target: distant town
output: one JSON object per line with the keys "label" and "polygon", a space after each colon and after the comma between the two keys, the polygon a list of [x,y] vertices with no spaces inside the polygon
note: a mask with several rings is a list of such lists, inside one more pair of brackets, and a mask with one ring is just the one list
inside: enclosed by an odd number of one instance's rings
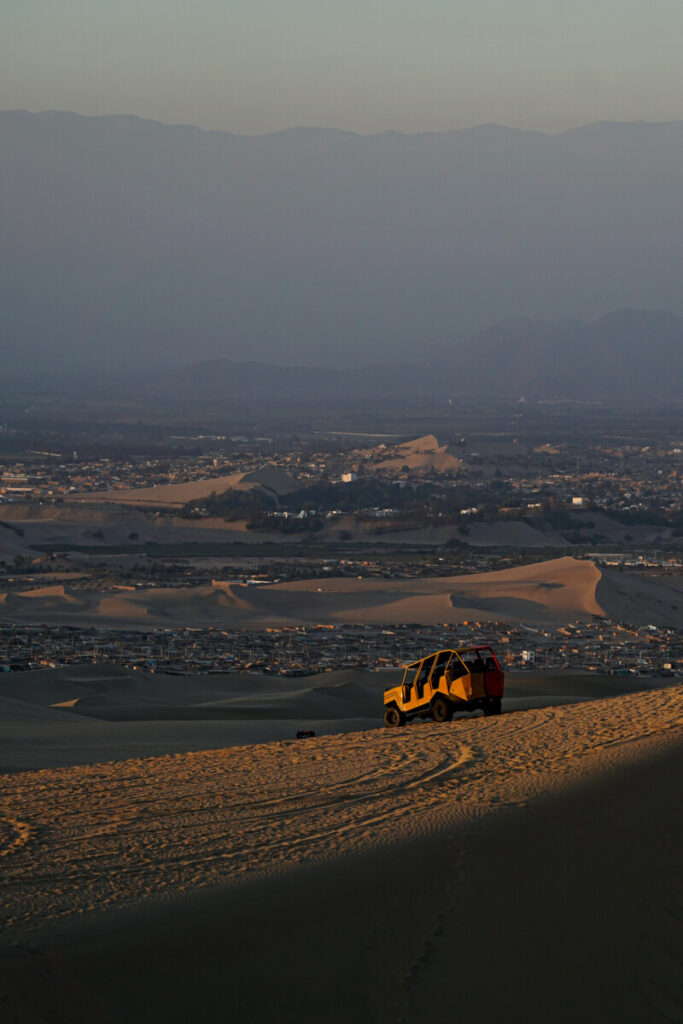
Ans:
{"label": "distant town", "polygon": [[426,626],[415,624],[391,626],[353,625],[286,626],[257,631],[219,629],[155,629],[148,632],[69,627],[9,626],[0,633],[0,671],[12,671],[62,667],[77,664],[112,664],[148,672],[194,674],[245,671],[284,675],[303,675],[347,668],[377,670],[399,667],[418,658],[424,650],[489,644],[503,665],[510,669],[566,670],[667,678],[683,672],[683,631],[647,626],[638,628],[598,619],[550,628],[514,624],[468,622],[461,625]]}
{"label": "distant town", "polygon": [[[216,417],[202,425],[165,418],[163,424],[70,423],[21,409],[0,427],[0,593],[25,595],[55,584],[74,594],[91,591],[121,592],[238,583],[254,586],[328,577],[398,580],[495,572],[570,553],[638,579],[679,578],[683,567],[683,435],[670,420],[645,412],[633,415],[596,408],[510,407],[490,421],[475,411],[459,419],[445,403],[419,422],[426,434],[406,435],[394,410],[365,420],[362,433],[344,410],[333,429],[327,420],[278,432]],[[266,629],[85,627],[5,620],[0,604],[0,667],[4,672],[96,662],[158,673],[263,672],[284,676],[346,668],[391,669],[417,658],[427,648],[487,642],[508,668],[673,676],[683,671],[683,629],[662,624],[653,610],[652,624],[598,618],[541,627],[537,623],[471,622],[460,625],[290,625]]]}
{"label": "distant town", "polygon": [[[400,446],[385,441],[366,449],[317,447],[309,440],[293,449],[278,450],[273,438],[201,436],[189,439],[205,447],[228,446],[232,453],[163,455],[159,457],[91,458],[72,452],[31,451],[24,459],[0,458],[0,503],[60,504],[93,496],[117,500],[117,492],[217,479],[254,470],[265,463],[291,475],[298,504],[289,502],[279,515],[313,514],[326,517],[342,514],[334,503],[335,491],[321,496],[318,488],[308,500],[305,490],[313,485],[352,484],[370,480],[396,486],[394,505],[363,504],[363,490],[357,486],[356,514],[405,522],[421,520],[409,498],[414,491],[416,502],[425,507],[425,483],[429,489],[429,502],[422,517],[434,521],[451,520],[455,514],[467,519],[532,518],[561,510],[591,510],[620,515],[622,523],[651,523],[673,531],[674,537],[683,537],[683,446],[668,439],[655,444],[600,442],[547,442],[530,446],[512,438],[459,437],[448,445],[449,456],[460,464],[449,473],[439,473],[426,461],[422,472],[401,463]],[[208,515],[211,509],[205,498],[183,504],[182,515]],[[469,500],[459,506],[454,499],[461,495]]]}

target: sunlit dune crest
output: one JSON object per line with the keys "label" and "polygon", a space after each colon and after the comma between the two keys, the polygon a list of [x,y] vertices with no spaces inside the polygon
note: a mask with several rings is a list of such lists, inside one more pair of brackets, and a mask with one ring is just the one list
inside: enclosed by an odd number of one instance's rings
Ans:
{"label": "sunlit dune crest", "polygon": [[446,444],[439,444],[438,438],[431,434],[402,444],[398,446],[394,454],[384,458],[376,456],[376,461],[370,464],[369,469],[385,471],[394,470],[399,471],[407,469],[419,473],[435,470],[441,473],[457,473],[462,464],[462,459],[456,449]]}
{"label": "sunlit dune crest", "polygon": [[163,484],[145,487],[93,492],[71,498],[71,502],[96,503],[105,501],[117,504],[179,508],[188,502],[201,500],[210,496],[214,492],[219,494],[231,489],[240,490],[264,489],[272,493],[284,495],[297,489],[301,485],[284,471],[275,466],[266,465],[257,469],[218,477],[212,477],[176,484]]}
{"label": "sunlit dune crest", "polygon": [[304,580],[257,586],[222,582],[191,588],[159,588],[109,592],[81,591],[58,586],[4,595],[2,616],[11,621],[69,623],[100,625],[133,623],[142,620],[151,625],[189,624],[261,627],[272,624],[354,623],[383,624],[418,623],[425,624],[499,621],[556,622],[599,616],[637,624],[678,625],[681,582],[675,579],[641,581],[596,566],[592,561],[566,557],[490,573],[420,579],[360,579],[345,577]]}
{"label": "sunlit dune crest", "polygon": [[[562,707],[537,708],[491,719],[475,718],[443,725],[419,724],[398,731],[381,729],[313,739],[56,769],[0,777],[5,887],[2,915],[6,929],[78,913],[195,891],[205,886],[278,875],[300,865],[318,863],[473,824],[503,806],[520,805],[534,797],[574,785],[577,781],[680,743],[683,727],[683,689],[671,688]],[[45,877],[61,878],[59,886],[35,884]]]}

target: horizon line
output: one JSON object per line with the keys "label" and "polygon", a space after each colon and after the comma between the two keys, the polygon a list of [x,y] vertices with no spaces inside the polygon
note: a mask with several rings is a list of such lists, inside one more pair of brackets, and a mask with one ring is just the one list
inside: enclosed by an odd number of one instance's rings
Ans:
{"label": "horizon line", "polygon": [[662,127],[683,126],[683,120],[652,121],[643,119],[629,120],[616,120],[608,119],[588,122],[555,132],[538,129],[524,129],[494,122],[483,122],[460,128],[408,131],[391,128],[365,132],[326,125],[295,124],[288,127],[264,132],[239,132],[218,128],[205,128],[189,122],[170,122],[131,113],[85,114],[70,110],[52,109],[31,110],[22,107],[0,109],[0,114],[24,114],[31,117],[50,115],[61,115],[90,120],[116,119],[137,121],[169,128],[185,128],[208,134],[218,134],[241,138],[261,138],[298,132],[326,132],[362,138],[370,138],[388,135],[397,135],[405,137],[430,137],[469,133],[482,130],[493,129],[520,135],[533,135],[551,138],[558,138],[588,129],[602,127],[624,127],[643,126]]}

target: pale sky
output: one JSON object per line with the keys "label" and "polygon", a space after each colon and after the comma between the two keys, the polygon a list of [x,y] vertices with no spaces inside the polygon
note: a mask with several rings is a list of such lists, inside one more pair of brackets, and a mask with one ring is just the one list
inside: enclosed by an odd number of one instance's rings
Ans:
{"label": "pale sky", "polygon": [[342,128],[359,132],[448,130],[489,122],[553,132],[599,120],[683,120],[683,0],[376,0],[145,0],[3,0],[0,16],[0,108],[71,110],[83,114],[121,113],[242,133],[263,133],[304,124]]}

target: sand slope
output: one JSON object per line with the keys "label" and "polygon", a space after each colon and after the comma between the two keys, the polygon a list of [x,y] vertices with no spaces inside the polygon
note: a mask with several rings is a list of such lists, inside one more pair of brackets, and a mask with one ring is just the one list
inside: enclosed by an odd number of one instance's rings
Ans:
{"label": "sand slope", "polygon": [[86,504],[108,502],[118,504],[166,507],[180,507],[188,502],[208,497],[213,493],[221,494],[230,489],[248,490],[258,486],[278,494],[285,494],[297,489],[300,485],[284,471],[275,466],[268,465],[251,471],[175,484],[163,484],[146,487],[94,492],[69,497],[69,502]]}
{"label": "sand slope", "polygon": [[671,754],[637,762],[633,768],[603,773],[563,795],[509,806],[474,830],[460,830],[395,845],[364,858],[345,857],[265,882],[181,897],[169,905],[101,915],[69,928],[62,923],[40,935],[25,936],[3,956],[0,967],[3,1019],[8,1024],[91,1024],[96,1020],[116,1024],[184,1024],[193,1019],[208,1024],[312,1021],[423,1024],[454,1019],[481,1024],[504,1020],[519,1024],[669,1024],[681,1015],[680,970],[683,909],[680,861],[683,828],[678,810],[683,799],[683,755],[680,746]]}
{"label": "sand slope", "polygon": [[607,612],[596,598],[596,588],[602,574],[593,563],[568,557],[498,572],[457,577],[399,580],[327,578],[257,586],[235,584],[103,593],[68,590],[12,592],[5,596],[0,613],[0,620],[23,622],[135,623],[139,625],[216,624],[247,626],[304,623],[457,623],[471,620],[553,622],[606,614],[621,618],[619,595],[609,590],[610,606]]}
{"label": "sand slope", "polygon": [[431,434],[404,443],[396,447],[396,452],[388,458],[379,457],[377,461],[369,463],[367,468],[372,471],[397,472],[408,470],[417,473],[425,473],[433,470],[440,473],[457,473],[463,463],[453,448],[445,444],[440,445],[436,437]]}
{"label": "sand slope", "polygon": [[270,741],[294,737],[299,729],[314,729],[318,735],[368,728],[381,723],[382,688],[393,683],[397,673],[339,672],[297,679],[248,674],[180,676],[134,672],[114,667],[81,665],[66,669],[4,674],[0,676],[0,772],[71,765]]}
{"label": "sand slope", "polygon": [[673,576],[657,579],[635,576],[610,569],[604,569],[596,589],[596,598],[605,609],[618,608],[621,616],[624,620],[635,625],[653,624],[680,628],[683,621],[683,576]]}
{"label": "sand slope", "polygon": [[356,623],[378,624],[417,623],[426,624],[499,621],[503,622],[558,623],[602,615],[626,623],[679,626],[683,607],[683,582],[681,578],[648,579],[600,570],[593,562],[566,557],[497,572],[463,576],[403,580],[340,578],[315,579],[255,586],[219,583],[188,588],[93,591],[81,591],[62,584],[0,594],[0,621],[151,627],[181,625],[215,625],[262,628],[269,625]]}
{"label": "sand slope", "polygon": [[17,533],[3,525],[0,529],[0,560],[10,562],[18,555],[25,557],[30,557],[35,554],[28,549],[22,535]]}
{"label": "sand slope", "polygon": [[[181,676],[141,673],[113,667],[80,665],[62,669],[0,675],[0,771],[38,769],[208,749],[295,738],[298,729],[314,730],[317,735],[362,731],[382,725],[382,691],[400,680],[401,670],[331,672],[299,679],[240,673],[205,676]],[[506,712],[552,706],[657,688],[659,681],[566,672],[554,673],[506,673],[506,693],[503,706]]]}
{"label": "sand slope", "polygon": [[[1,836],[6,892],[2,910],[4,927],[17,928],[112,905],[123,906],[154,897],[173,897],[214,884],[273,877],[302,864],[313,864],[472,825],[504,805],[517,805],[629,760],[642,750],[669,749],[683,739],[683,687],[673,688],[558,708],[542,708],[502,715],[499,719],[474,718],[443,725],[420,723],[399,731],[382,729],[329,737],[4,776],[0,778]],[[59,884],[45,884],[44,879],[59,879]]]}

